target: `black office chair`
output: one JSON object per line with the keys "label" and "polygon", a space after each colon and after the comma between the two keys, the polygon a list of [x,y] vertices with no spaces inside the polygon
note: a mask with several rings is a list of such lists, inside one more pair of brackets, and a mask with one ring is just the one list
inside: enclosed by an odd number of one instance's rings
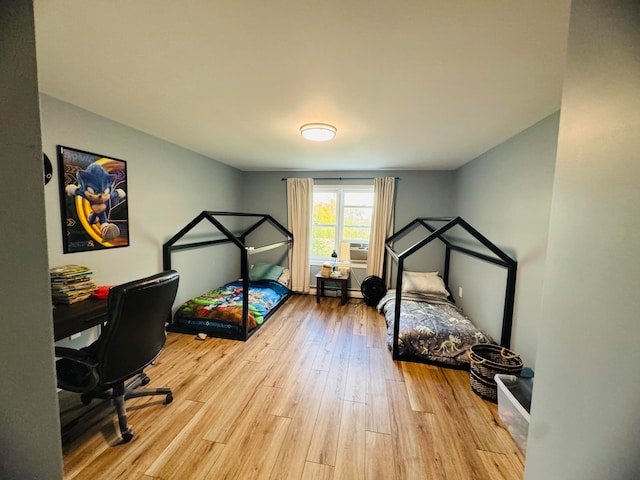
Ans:
{"label": "black office chair", "polygon": [[147,384],[150,380],[143,370],[157,358],[166,342],[165,323],[169,318],[178,287],[179,274],[172,270],[114,287],[110,290],[107,302],[108,318],[98,339],[91,346],[78,350],[62,347],[55,347],[55,355],[60,358],[56,363],[58,387],[65,390],[80,393],[82,402],[86,404],[93,398],[113,399],[117,412],[123,442],[129,442],[135,433],[128,426],[124,401],[130,398],[153,395],[165,395],[165,405],[174,400],[170,388],[140,389],[136,387]]}

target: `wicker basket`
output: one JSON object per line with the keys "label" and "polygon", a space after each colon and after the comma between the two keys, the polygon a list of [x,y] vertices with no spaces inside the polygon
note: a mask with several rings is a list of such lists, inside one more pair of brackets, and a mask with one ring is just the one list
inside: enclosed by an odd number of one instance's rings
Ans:
{"label": "wicker basket", "polygon": [[491,344],[477,344],[472,346],[469,353],[470,363],[470,384],[473,391],[480,396],[488,400],[495,402],[497,401],[497,386],[494,378],[496,374],[520,375],[523,367],[523,362],[519,354],[513,352],[502,346]]}

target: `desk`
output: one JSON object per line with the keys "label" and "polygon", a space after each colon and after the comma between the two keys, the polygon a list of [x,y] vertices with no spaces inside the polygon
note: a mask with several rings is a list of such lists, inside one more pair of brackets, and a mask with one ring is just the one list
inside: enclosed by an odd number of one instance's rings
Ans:
{"label": "desk", "polygon": [[95,326],[106,322],[107,318],[107,301],[94,298],[90,298],[73,304],[56,304],[53,309],[54,337],[55,341],[57,341]]}
{"label": "desk", "polygon": [[320,301],[320,297],[324,296],[325,288],[325,283],[330,282],[339,283],[341,291],[341,305],[345,305],[347,300],[347,284],[349,276],[348,274],[337,278],[324,277],[319,273],[315,275],[316,279],[316,300],[318,304]]}

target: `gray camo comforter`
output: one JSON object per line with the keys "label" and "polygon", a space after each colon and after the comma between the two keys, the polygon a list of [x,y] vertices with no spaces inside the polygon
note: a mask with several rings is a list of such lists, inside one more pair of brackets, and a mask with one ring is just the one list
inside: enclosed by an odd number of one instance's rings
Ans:
{"label": "gray camo comforter", "polygon": [[[468,353],[471,346],[477,343],[494,343],[489,335],[476,327],[454,304],[440,298],[424,295],[403,293],[400,310],[399,352],[401,356],[412,356],[419,357],[430,363],[469,368],[469,363]],[[385,315],[387,326],[387,347],[392,350],[393,342],[395,307],[395,292],[391,292],[381,299],[377,307],[380,312]]]}

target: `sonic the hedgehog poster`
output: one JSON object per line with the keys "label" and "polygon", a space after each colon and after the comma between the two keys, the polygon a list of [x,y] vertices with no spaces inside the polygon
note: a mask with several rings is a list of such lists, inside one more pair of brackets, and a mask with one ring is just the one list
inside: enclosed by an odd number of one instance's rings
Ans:
{"label": "sonic the hedgehog poster", "polygon": [[60,180],[60,192],[64,253],[69,253],[129,246],[129,234],[126,161],[58,145],[58,160]]}

